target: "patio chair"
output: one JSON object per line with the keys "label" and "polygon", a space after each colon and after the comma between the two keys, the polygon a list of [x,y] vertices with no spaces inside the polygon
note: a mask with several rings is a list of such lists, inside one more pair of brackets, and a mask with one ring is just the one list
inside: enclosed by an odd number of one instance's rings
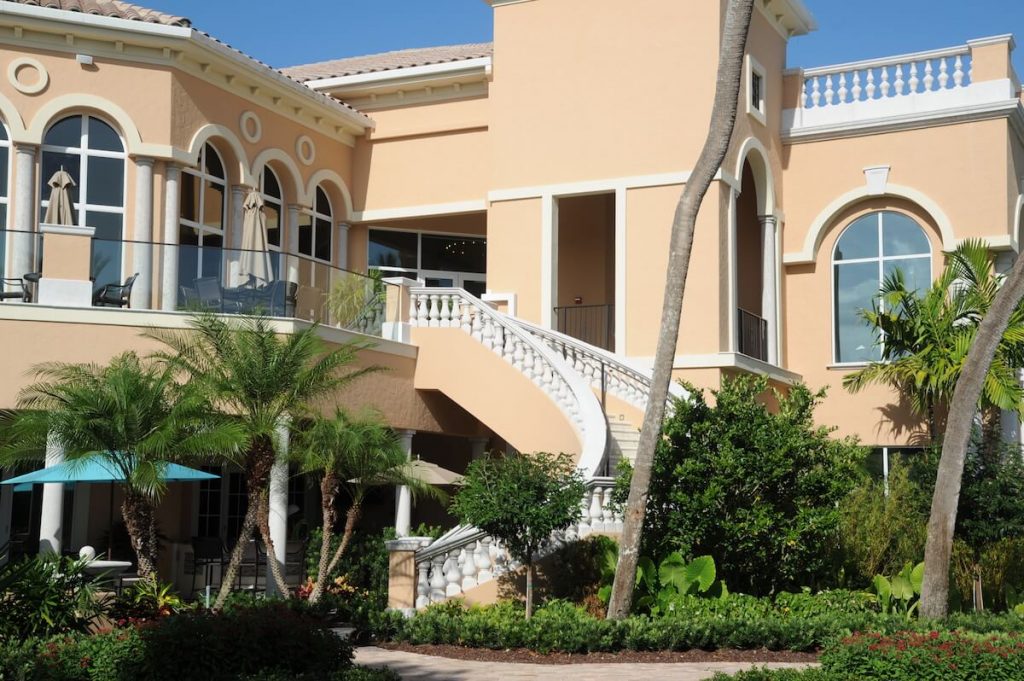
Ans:
{"label": "patio chair", "polygon": [[279,280],[274,282],[271,293],[270,307],[272,316],[294,317],[297,301],[298,284],[295,282]]}
{"label": "patio chair", "polygon": [[22,278],[2,278],[3,287],[0,291],[0,301],[15,300],[27,303],[31,302],[31,292],[27,281]]}
{"label": "patio chair", "polygon": [[223,311],[224,302],[221,288],[218,277],[202,277],[194,280],[194,289],[198,300],[201,307],[209,311]]}
{"label": "patio chair", "polygon": [[219,575],[223,575],[224,566],[226,565],[224,544],[219,537],[192,537],[193,561],[193,573],[191,594],[195,594],[196,586],[196,576],[202,568],[204,575],[204,585],[212,585],[213,579],[213,566],[219,566]]}
{"label": "patio chair", "polygon": [[99,307],[105,307],[130,308],[130,298],[133,285],[139,275],[140,274],[136,273],[125,280],[123,284],[109,284],[105,285],[94,293],[93,300],[93,305]]}
{"label": "patio chair", "polygon": [[253,580],[251,588],[254,593],[258,592],[260,587],[261,566],[265,566],[265,553],[260,542],[256,540],[250,540],[244,552],[242,560],[240,564],[236,581],[236,588],[243,588],[242,579],[251,576]]}

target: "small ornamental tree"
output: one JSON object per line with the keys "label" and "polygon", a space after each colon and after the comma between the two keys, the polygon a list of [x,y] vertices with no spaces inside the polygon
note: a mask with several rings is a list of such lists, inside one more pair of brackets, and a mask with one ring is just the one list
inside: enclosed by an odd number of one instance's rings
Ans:
{"label": "small ornamental tree", "polygon": [[466,472],[462,487],[453,501],[451,511],[464,523],[478,527],[503,543],[511,555],[526,566],[526,618],[530,619],[533,609],[533,580],[535,555],[553,532],[566,529],[581,518],[581,500],[585,490],[582,477],[568,455],[536,454],[490,458],[472,462]]}

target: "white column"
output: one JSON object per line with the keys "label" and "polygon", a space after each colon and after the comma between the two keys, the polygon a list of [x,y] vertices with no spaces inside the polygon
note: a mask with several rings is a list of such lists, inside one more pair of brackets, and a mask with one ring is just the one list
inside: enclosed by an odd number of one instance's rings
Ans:
{"label": "white column", "polygon": [[268,594],[276,593],[276,587],[271,570],[270,560],[276,560],[283,574],[286,570],[287,548],[288,482],[288,465],[287,461],[289,440],[289,429],[287,423],[281,423],[277,430],[277,458],[271,470],[269,501],[269,519],[271,540],[274,544],[274,556],[268,555],[266,581]]}
{"label": "white column", "polygon": [[133,259],[133,273],[139,273],[133,287],[130,304],[133,309],[151,309],[153,302],[152,296],[153,286],[153,175],[154,158],[136,157],[134,160],[136,176],[136,184],[134,214],[134,227],[132,237],[134,242]]}
{"label": "white column", "polygon": [[[396,491],[395,526],[397,536],[401,538],[409,535],[411,527],[411,514],[412,500],[409,488],[401,485]],[[410,461],[412,457],[412,442],[415,430],[398,430],[397,434]]]}
{"label": "white column", "polygon": [[15,155],[16,181],[12,202],[13,218],[11,223],[15,232],[8,243],[11,249],[9,272],[4,276],[19,277],[34,270],[34,239],[31,233],[35,231],[36,218],[38,210],[35,187],[35,165],[37,150],[35,146],[15,144]]}
{"label": "white column", "polygon": [[478,438],[470,438],[472,460],[475,461],[484,458],[486,454],[486,449],[490,439],[486,437],[480,437]]}
{"label": "white column", "polygon": [[542,326],[553,329],[554,319],[553,309],[557,303],[558,281],[558,262],[559,258],[558,249],[559,234],[558,223],[558,202],[551,194],[545,194],[542,198],[541,233],[541,301],[540,322]]}
{"label": "white column", "polygon": [[767,216],[759,216],[763,230],[762,249],[763,258],[762,275],[762,317],[767,323],[767,360],[769,364],[778,365],[778,317],[777,302],[776,225],[776,217]]}
{"label": "white column", "polygon": [[350,226],[347,222],[342,222],[338,224],[338,236],[337,263],[338,267],[347,270],[349,269],[348,250],[348,238]]}
{"label": "white column", "polygon": [[287,208],[287,225],[286,250],[289,254],[287,268],[287,280],[296,283],[299,281],[299,262],[297,257],[299,244],[299,219],[302,206],[295,204],[289,204]]}
{"label": "white column", "polygon": [[163,265],[161,288],[161,308],[166,311],[173,311],[177,308],[179,248],[180,188],[181,168],[168,163],[165,167],[165,182],[164,197],[165,203],[163,233]]}
{"label": "white column", "polygon": [[614,274],[615,307],[614,312],[615,346],[614,350],[618,354],[626,354],[627,314],[627,193],[626,187],[620,187],[616,189],[614,200],[615,201]]}
{"label": "white column", "polygon": [[[64,485],[60,483],[48,483],[43,485],[40,522],[39,550],[40,554],[51,553],[61,553]],[[48,441],[46,451],[46,468],[62,463],[64,459],[63,447],[52,437]]]}
{"label": "white column", "polygon": [[[10,539],[12,516],[13,488],[9,485],[0,485],[0,546],[7,544]],[[7,479],[10,476],[2,470],[0,470],[0,481]]]}

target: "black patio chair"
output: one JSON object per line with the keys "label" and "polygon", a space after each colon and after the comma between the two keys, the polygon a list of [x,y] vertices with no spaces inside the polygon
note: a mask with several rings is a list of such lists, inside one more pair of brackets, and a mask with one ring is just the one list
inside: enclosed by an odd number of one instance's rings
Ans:
{"label": "black patio chair", "polygon": [[272,316],[294,317],[297,301],[298,284],[295,282],[279,280],[272,285],[270,306]]}
{"label": "black patio chair", "polygon": [[0,289],[0,301],[14,300],[28,303],[31,302],[31,291],[27,281],[22,278],[2,278],[2,289]]}
{"label": "black patio chair", "polygon": [[136,273],[125,280],[123,284],[108,284],[99,289],[94,293],[93,300],[93,305],[99,307],[105,307],[130,308],[130,297],[133,286],[139,274]]}
{"label": "black patio chair", "polygon": [[191,594],[195,594],[196,586],[196,576],[202,568],[204,575],[204,585],[212,585],[214,566],[219,566],[221,577],[226,563],[224,545],[219,537],[192,537],[193,561],[193,573]]}

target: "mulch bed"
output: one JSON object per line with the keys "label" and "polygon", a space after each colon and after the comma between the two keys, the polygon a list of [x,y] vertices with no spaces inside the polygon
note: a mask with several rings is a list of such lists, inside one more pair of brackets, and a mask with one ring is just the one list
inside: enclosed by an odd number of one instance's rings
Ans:
{"label": "mulch bed", "polygon": [[719,662],[742,663],[817,663],[818,657],[816,653],[784,651],[771,651],[766,649],[750,650],[717,650],[713,651],[693,650],[683,652],[663,651],[634,651],[626,650],[616,653],[601,653],[579,654],[557,653],[543,654],[525,649],[496,650],[448,645],[415,645],[400,643],[377,644],[384,649],[441,657],[473,661],[545,664],[617,663],[696,663]]}

